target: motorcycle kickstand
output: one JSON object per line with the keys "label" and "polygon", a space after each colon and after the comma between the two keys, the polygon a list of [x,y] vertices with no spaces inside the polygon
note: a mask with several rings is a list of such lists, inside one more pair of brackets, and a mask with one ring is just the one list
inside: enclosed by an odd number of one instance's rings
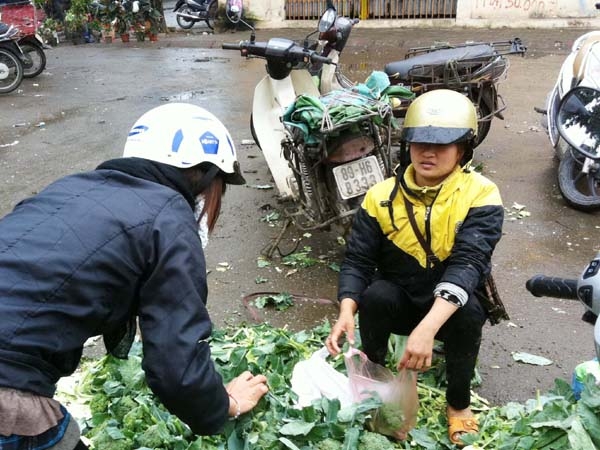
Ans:
{"label": "motorcycle kickstand", "polygon": [[[275,239],[275,240],[271,242],[261,253],[264,254],[267,259],[271,259],[275,250],[277,250],[280,256],[286,256],[290,254],[295,252],[299,245],[300,240],[297,240],[293,250],[284,255],[279,248],[279,245],[285,233],[288,228],[293,222],[291,218],[287,218],[284,223],[282,228],[279,234]],[[269,249],[265,252],[266,248]]]}

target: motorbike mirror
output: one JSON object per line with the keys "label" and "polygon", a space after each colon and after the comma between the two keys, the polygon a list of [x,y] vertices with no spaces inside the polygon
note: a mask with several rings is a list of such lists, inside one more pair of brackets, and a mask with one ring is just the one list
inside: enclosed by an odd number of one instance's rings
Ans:
{"label": "motorbike mirror", "polygon": [[322,15],[319,21],[318,26],[318,31],[322,33],[328,31],[334,24],[337,17],[337,13],[334,7],[328,7]]}
{"label": "motorbike mirror", "polygon": [[589,87],[585,87],[579,86],[574,88],[565,95],[561,101],[558,109],[557,118],[558,131],[560,135],[568,144],[576,149],[588,158],[598,159],[599,156],[596,151],[600,145],[600,90]]}
{"label": "motorbike mirror", "polygon": [[242,0],[228,0],[226,4],[226,15],[229,21],[235,24],[239,23],[242,18],[243,8],[243,4]]}

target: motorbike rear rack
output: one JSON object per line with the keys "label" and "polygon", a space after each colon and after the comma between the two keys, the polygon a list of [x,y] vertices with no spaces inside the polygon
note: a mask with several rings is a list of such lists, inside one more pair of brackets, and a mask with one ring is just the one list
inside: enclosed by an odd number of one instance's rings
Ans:
{"label": "motorbike rear rack", "polygon": [[523,56],[528,48],[522,43],[521,38],[516,38],[512,40],[485,42],[479,42],[471,41],[459,44],[451,44],[447,42],[434,42],[433,46],[416,47],[410,48],[405,55],[405,59],[407,59],[422,54],[444,49],[455,49],[463,47],[469,47],[481,45],[488,45],[494,49],[494,54],[502,56],[512,54],[519,54]]}
{"label": "motorbike rear rack", "polygon": [[[506,77],[509,65],[509,61],[504,56],[510,54],[525,54],[526,48],[519,38],[512,40],[487,43],[481,42],[470,42],[458,45],[452,45],[448,43],[438,43],[428,47],[417,47],[409,49],[405,56],[404,63],[409,62],[414,57],[446,50],[440,53],[440,58],[431,58],[431,61],[423,61],[423,64],[417,64],[408,70],[404,77],[400,76],[400,81],[408,81],[415,91],[421,90],[425,91],[441,87],[448,87],[455,90],[467,85],[476,86],[487,83],[494,83]],[[461,54],[460,49],[473,50],[466,52],[466,57]]]}

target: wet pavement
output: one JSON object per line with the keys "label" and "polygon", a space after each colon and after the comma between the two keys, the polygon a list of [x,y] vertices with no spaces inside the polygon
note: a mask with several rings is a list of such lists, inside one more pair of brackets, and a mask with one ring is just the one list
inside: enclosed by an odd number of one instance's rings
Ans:
{"label": "wet pavement", "polygon": [[[120,155],[129,126],[146,110],[168,101],[188,101],[208,108],[225,122],[234,138],[249,186],[229,188],[217,230],[207,248],[210,312],[217,326],[253,320],[254,314],[275,324],[298,329],[311,326],[335,314],[335,308],[312,299],[336,299],[336,272],[328,266],[340,260],[343,250],[334,232],[305,234],[292,228],[287,231],[279,249],[285,255],[300,241],[299,248],[310,247],[310,254],[324,261],[305,270],[284,264],[277,250],[269,266],[259,267],[258,258],[281,232],[281,221],[272,221],[267,214],[280,207],[274,190],[258,188],[273,183],[259,149],[251,143],[249,121],[253,88],[264,74],[263,61],[242,59],[237,52],[220,50],[221,42],[235,42],[250,36],[244,31],[204,34],[195,27],[192,32],[161,35],[158,42],[73,45],[66,43],[48,51],[48,68],[40,77],[24,81],[19,91],[0,97],[0,214],[6,214],[17,201],[39,190],[59,176],[93,168],[100,162]],[[478,30],[456,29],[420,30],[367,30],[355,29],[342,56],[342,71],[353,81],[363,81],[370,72],[401,56],[409,46],[429,45],[435,41],[463,42],[467,40],[492,41],[521,37],[529,48],[526,58],[512,57],[508,77],[499,87],[507,106],[504,121],[494,120],[490,134],[476,152],[476,161],[484,165],[483,172],[499,185],[507,211],[504,235],[494,256],[494,275],[512,320],[485,329],[479,365],[484,384],[476,392],[495,403],[528,399],[552,387],[554,377],[569,378],[574,365],[593,357],[592,327],[580,321],[582,309],[577,302],[533,298],[525,289],[525,281],[537,272],[575,278],[600,247],[598,214],[586,214],[567,208],[556,187],[556,162],[534,106],[542,106],[572,41],[585,30]],[[259,292],[288,292],[306,298],[288,312],[254,311],[252,315],[243,304],[243,297]],[[533,366],[513,361],[512,353],[519,351],[545,356],[555,362],[549,366]],[[309,30],[258,30],[257,39],[279,36],[301,39]],[[516,205],[522,205],[529,217],[519,217]]]}

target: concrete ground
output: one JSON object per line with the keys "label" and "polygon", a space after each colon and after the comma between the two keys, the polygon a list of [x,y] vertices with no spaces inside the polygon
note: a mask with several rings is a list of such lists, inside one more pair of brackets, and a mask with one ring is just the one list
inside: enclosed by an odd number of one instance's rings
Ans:
{"label": "concrete ground", "polygon": [[[263,61],[242,59],[237,52],[221,50],[221,43],[248,38],[248,31],[203,33],[198,25],[190,32],[161,35],[158,42],[73,45],[65,42],[47,52],[48,69],[37,78],[24,81],[19,90],[0,98],[0,214],[6,214],[16,202],[34,193],[58,177],[78,171],[93,169],[100,162],[120,155],[129,128],[144,111],[168,101],[185,101],[207,107],[225,122],[233,135],[249,186],[229,189],[219,225],[207,248],[210,290],[209,309],[217,327],[254,319],[242,303],[243,297],[260,291],[289,292],[312,298],[335,299],[336,273],[323,264],[293,272],[275,252],[271,265],[263,269],[256,263],[260,255],[279,234],[281,222],[271,224],[265,215],[279,206],[275,191],[257,188],[273,182],[259,149],[251,143],[249,120],[253,88],[265,73]],[[486,325],[479,364],[483,384],[476,392],[494,403],[525,400],[551,388],[556,377],[569,379],[574,365],[593,357],[592,328],[579,320],[583,309],[577,302],[534,298],[525,289],[525,281],[537,272],[575,278],[600,247],[598,214],[585,214],[567,207],[556,187],[556,165],[550,145],[533,107],[542,106],[573,40],[585,31],[578,29],[530,30],[523,29],[483,30],[455,29],[415,30],[367,30],[356,27],[342,56],[342,70],[351,80],[363,81],[368,73],[401,56],[409,46],[429,45],[434,41],[463,42],[467,40],[492,41],[520,37],[530,47],[525,58],[511,57],[508,77],[499,87],[507,106],[504,121],[494,120],[488,139],[477,149],[476,160],[483,164],[484,172],[499,185],[507,212],[503,237],[494,256],[494,275],[512,320],[493,327]],[[309,327],[335,314],[335,307],[305,300],[286,314],[260,313],[274,324],[296,328]],[[292,248],[297,240],[328,262],[339,262],[343,249],[334,233],[312,233],[311,237],[291,228],[280,245],[282,253]],[[527,365],[513,360],[513,352],[526,352],[552,359],[550,366]],[[257,40],[273,36],[301,38],[310,30],[258,30]],[[530,215],[518,216],[519,206]]]}

